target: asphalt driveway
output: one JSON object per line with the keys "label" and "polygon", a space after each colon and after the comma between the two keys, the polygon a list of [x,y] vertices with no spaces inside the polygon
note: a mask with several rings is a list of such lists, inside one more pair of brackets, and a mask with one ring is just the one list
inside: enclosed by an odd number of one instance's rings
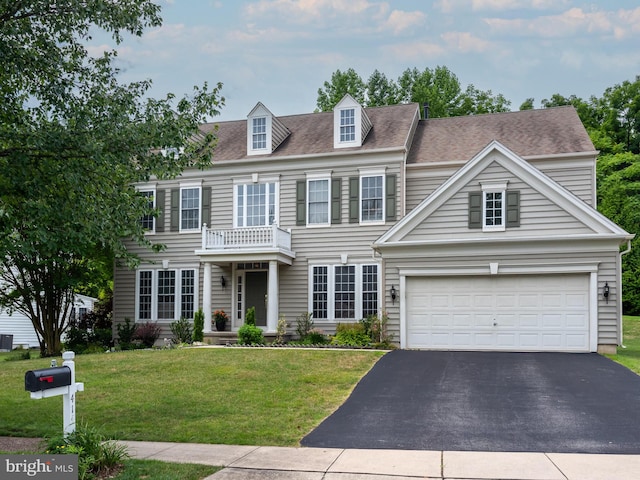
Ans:
{"label": "asphalt driveway", "polygon": [[362,380],[342,406],[302,440],[302,446],[317,447],[478,451],[640,454],[640,376],[598,354],[458,352],[414,351],[398,350],[385,355]]}

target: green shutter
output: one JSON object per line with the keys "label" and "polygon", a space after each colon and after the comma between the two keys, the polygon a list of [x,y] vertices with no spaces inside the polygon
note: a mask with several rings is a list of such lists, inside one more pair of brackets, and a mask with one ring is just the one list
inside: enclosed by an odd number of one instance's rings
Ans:
{"label": "green shutter", "polygon": [[483,196],[482,192],[470,192],[468,197],[469,201],[469,207],[468,228],[473,229],[478,228],[482,228],[482,202]]}
{"label": "green shutter", "polygon": [[506,191],[506,227],[520,227],[520,222],[519,201],[520,193],[519,191]]}
{"label": "green shutter", "polygon": [[385,211],[386,221],[396,221],[396,211],[397,205],[396,198],[396,175],[394,174],[392,175],[387,175],[385,180],[386,182],[386,200]]}
{"label": "green shutter", "polygon": [[338,224],[342,222],[341,201],[341,178],[331,179],[331,224]]}
{"label": "green shutter", "polygon": [[359,223],[359,177],[349,177],[349,223]]}
{"label": "green shutter", "polygon": [[201,224],[205,223],[209,226],[211,226],[211,187],[202,187],[202,209]]}
{"label": "green shutter", "polygon": [[302,226],[306,225],[306,180],[297,180],[296,183],[296,225]]}
{"label": "green shutter", "polygon": [[165,190],[156,190],[156,196],[155,201],[156,207],[159,213],[155,221],[155,232],[164,232],[165,226],[165,218],[164,216],[166,207],[165,202]]}
{"label": "green shutter", "polygon": [[175,232],[179,231],[179,223],[180,201],[180,188],[175,188],[171,190],[171,194],[170,217],[170,231]]}

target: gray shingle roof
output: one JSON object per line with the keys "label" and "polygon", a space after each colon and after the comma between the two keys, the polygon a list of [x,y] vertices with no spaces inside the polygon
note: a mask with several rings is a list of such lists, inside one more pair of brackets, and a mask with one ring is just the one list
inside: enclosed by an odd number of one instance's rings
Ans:
{"label": "gray shingle roof", "polygon": [[414,142],[408,160],[408,164],[466,161],[472,158],[494,139],[498,141],[521,157],[586,152],[593,152],[595,149],[574,108],[569,106],[555,108],[459,117],[437,118],[420,121],[416,131]]}
{"label": "gray shingle roof", "polygon": [[408,104],[369,108],[364,109],[373,126],[361,147],[334,149],[333,142],[333,112],[326,112],[276,117],[291,133],[272,154],[247,157],[247,121],[243,120],[206,124],[201,128],[208,132],[218,125],[217,135],[219,140],[214,152],[213,162],[238,160],[250,158],[256,160],[284,156],[293,156],[329,153],[346,153],[350,151],[361,151],[391,148],[402,148],[410,137],[415,116],[418,110],[418,104]]}

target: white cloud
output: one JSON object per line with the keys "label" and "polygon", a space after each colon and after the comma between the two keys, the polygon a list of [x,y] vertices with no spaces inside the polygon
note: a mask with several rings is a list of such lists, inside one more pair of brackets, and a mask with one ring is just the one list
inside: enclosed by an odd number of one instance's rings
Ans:
{"label": "white cloud", "polygon": [[455,11],[464,11],[470,9],[474,11],[507,11],[519,9],[540,10],[557,9],[565,7],[570,4],[570,0],[439,0],[433,5],[439,10],[444,13],[451,13]]}
{"label": "white cloud", "polygon": [[473,52],[482,53],[487,51],[494,47],[491,42],[487,41],[475,36],[469,32],[447,32],[440,35],[449,48],[465,53]]}
{"label": "white cloud", "polygon": [[394,32],[394,34],[399,34],[413,27],[417,27],[423,25],[426,19],[426,15],[422,12],[417,11],[415,12],[408,12],[397,10],[393,10],[386,21],[381,28],[390,30]]}
{"label": "white cloud", "polygon": [[370,9],[388,8],[388,5],[381,3],[372,3],[367,0],[261,0],[257,2],[249,4],[245,7],[245,13],[251,17],[262,17],[266,15],[274,15],[291,20],[295,19],[300,22],[307,23],[314,21],[320,21],[326,18],[327,15],[334,17],[338,15],[358,15]]}
{"label": "white cloud", "polygon": [[445,52],[445,49],[440,45],[424,41],[415,41],[415,42],[391,44],[387,45],[381,47],[381,51],[392,57],[397,61],[406,62],[417,62],[423,63],[426,61],[435,59],[442,56]]}
{"label": "white cloud", "polygon": [[423,24],[426,17],[425,13],[418,11],[391,10],[388,2],[365,0],[260,0],[245,6],[244,12],[250,23],[271,23],[276,21],[280,28],[285,29],[287,25],[301,26],[313,29],[329,29],[338,34],[347,34],[372,33],[382,31],[390,31],[397,35],[410,29]]}
{"label": "white cloud", "polygon": [[604,36],[610,36],[617,39],[621,39],[640,32],[640,8],[633,10],[621,10],[617,12],[603,11],[596,11],[586,12],[580,8],[573,8],[560,14],[537,17],[532,19],[518,18],[514,19],[494,18],[488,18],[484,20],[496,33],[521,36],[523,35],[547,38],[556,38],[587,34],[600,34]]}

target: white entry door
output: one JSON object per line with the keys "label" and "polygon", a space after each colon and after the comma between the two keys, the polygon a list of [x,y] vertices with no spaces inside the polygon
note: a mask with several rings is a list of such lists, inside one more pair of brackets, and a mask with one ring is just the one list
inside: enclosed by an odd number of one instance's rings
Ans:
{"label": "white entry door", "polygon": [[564,275],[520,275],[452,277],[408,277],[406,283],[406,331],[408,348],[466,350],[545,351],[564,351],[589,352],[589,276],[585,274],[568,274]]}

